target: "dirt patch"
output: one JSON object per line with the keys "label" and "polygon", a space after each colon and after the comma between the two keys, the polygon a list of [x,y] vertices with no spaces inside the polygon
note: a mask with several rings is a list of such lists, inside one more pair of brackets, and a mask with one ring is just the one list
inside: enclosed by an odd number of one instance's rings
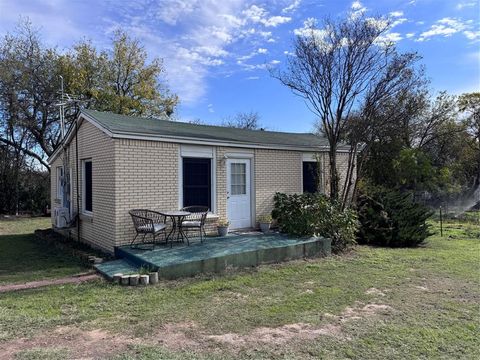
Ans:
{"label": "dirt patch", "polygon": [[341,339],[349,340],[342,332],[341,324],[347,321],[355,320],[376,315],[380,313],[389,313],[393,310],[390,306],[383,304],[363,304],[358,302],[352,307],[347,307],[339,316],[330,314],[324,314],[326,318],[330,318],[330,322],[320,327],[316,327],[304,323],[290,324],[274,328],[264,327],[258,328],[247,334],[230,333],[219,335],[210,335],[206,337],[217,342],[226,344],[235,347],[239,347],[259,343],[271,345],[279,345],[291,341],[311,340],[321,336],[329,336]]}
{"label": "dirt patch", "polygon": [[378,289],[374,288],[368,288],[365,293],[369,295],[379,296],[383,296],[382,297],[386,295],[384,292]]}
{"label": "dirt patch", "polygon": [[91,330],[87,331],[72,327],[59,327],[49,334],[30,338],[22,338],[13,340],[2,344],[2,351],[0,355],[1,360],[13,359],[16,353],[27,350],[42,349],[65,349],[68,353],[68,359],[79,359],[98,358],[107,354],[111,355],[119,353],[126,350],[128,346],[138,343],[138,339],[133,339],[122,335],[112,334],[106,331],[99,329]]}
{"label": "dirt patch", "polygon": [[370,317],[376,315],[380,313],[386,314],[390,313],[393,309],[389,306],[384,304],[375,304],[373,303],[362,306],[363,304],[359,302],[356,302],[354,307],[347,307],[338,318],[342,322],[353,320],[361,319],[366,317]]}
{"label": "dirt patch", "polygon": [[428,287],[424,286],[415,286],[415,288],[416,288],[423,291],[429,291]]}
{"label": "dirt patch", "polygon": [[159,345],[171,350],[193,350],[202,352],[213,351],[219,343],[230,347],[234,350],[255,344],[269,346],[314,339],[321,336],[328,336],[338,339],[349,340],[342,331],[342,324],[346,322],[386,313],[390,313],[393,309],[389,305],[372,303],[368,304],[357,302],[352,307],[348,307],[339,315],[324,314],[324,318],[328,319],[327,323],[321,326],[315,326],[304,323],[289,324],[278,327],[259,327],[246,334],[230,333],[218,335],[212,335],[192,322],[159,325],[151,334],[141,338],[137,338],[123,334],[114,334],[101,329],[84,330],[71,326],[57,327],[54,331],[29,338],[16,339],[2,343],[2,351],[0,355],[0,360],[13,359],[16,353],[27,350],[40,349],[65,349],[68,353],[68,359],[78,359],[101,358],[125,352],[133,345]]}
{"label": "dirt patch", "polygon": [[74,284],[78,284],[84,282],[99,279],[99,275],[95,274],[81,274],[83,275],[60,278],[45,280],[36,281],[19,284],[12,284],[0,286],[0,293],[31,289],[54,285]]}
{"label": "dirt patch", "polygon": [[150,345],[154,343],[162,345],[167,348],[172,350],[200,348],[206,346],[198,338],[199,329],[197,325],[191,321],[187,323],[169,324],[162,325],[147,341]]}
{"label": "dirt patch", "polygon": [[218,335],[211,335],[206,338],[235,347],[256,343],[262,343],[272,345],[279,345],[294,340],[310,340],[322,335],[338,337],[341,337],[341,330],[339,326],[331,324],[319,328],[315,328],[310,325],[302,323],[298,323],[296,324],[290,324],[274,328],[264,327],[255,329],[251,333],[244,335],[233,333]]}

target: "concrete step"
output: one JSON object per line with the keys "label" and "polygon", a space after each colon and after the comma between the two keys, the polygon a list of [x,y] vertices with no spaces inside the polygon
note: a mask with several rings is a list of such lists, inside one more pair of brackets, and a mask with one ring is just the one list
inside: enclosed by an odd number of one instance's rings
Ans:
{"label": "concrete step", "polygon": [[125,275],[128,274],[137,274],[139,271],[139,267],[125,259],[120,259],[97,264],[94,267],[95,269],[109,280],[112,280],[114,274],[121,273]]}

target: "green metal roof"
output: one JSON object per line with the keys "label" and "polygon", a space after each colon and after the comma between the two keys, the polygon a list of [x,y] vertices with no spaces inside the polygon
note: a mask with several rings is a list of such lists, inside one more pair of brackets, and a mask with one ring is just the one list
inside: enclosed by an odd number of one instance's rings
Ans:
{"label": "green metal roof", "polygon": [[218,126],[192,124],[183,122],[131,116],[120,115],[108,112],[102,112],[91,110],[82,110],[83,114],[91,118],[104,128],[114,135],[135,136],[152,136],[178,138],[217,142],[236,143],[257,145],[278,146],[309,148],[323,147],[328,146],[327,138],[309,133],[292,133],[256,130],[249,130]]}

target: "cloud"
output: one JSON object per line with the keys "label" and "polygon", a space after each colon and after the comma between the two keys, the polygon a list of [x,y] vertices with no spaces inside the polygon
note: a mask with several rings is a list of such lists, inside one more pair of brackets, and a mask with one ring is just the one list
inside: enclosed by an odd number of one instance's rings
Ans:
{"label": "cloud", "polygon": [[[364,20],[367,22],[365,23],[371,27],[376,29],[377,30],[386,30],[389,25],[389,23],[388,19],[384,18],[368,18]],[[393,27],[394,26],[389,26],[391,27]]]}
{"label": "cloud", "polygon": [[400,33],[396,32],[389,32],[379,37],[376,42],[380,44],[385,44],[394,43],[399,41],[403,39],[403,38]]}
{"label": "cloud", "polygon": [[467,39],[471,40],[475,40],[480,39],[480,29],[479,31],[475,31],[467,30],[462,33],[467,37]]}
{"label": "cloud", "polygon": [[318,20],[310,16],[310,18],[308,18],[303,22],[303,26],[301,28],[297,28],[293,31],[296,36],[310,36],[312,31],[320,31],[316,28]]}
{"label": "cloud", "polygon": [[367,9],[359,0],[352,2],[350,9],[350,11],[349,18],[353,20],[363,15],[367,10]]}
{"label": "cloud", "polygon": [[248,77],[244,78],[247,80],[258,80],[261,78],[258,76],[250,76]]}
{"label": "cloud", "polygon": [[154,15],[157,19],[162,21],[168,25],[175,26],[180,19],[189,15],[194,11],[195,7],[195,1],[171,0],[167,2],[166,6],[160,6],[155,9]]}
{"label": "cloud", "polygon": [[282,13],[290,13],[296,11],[296,9],[300,6],[301,2],[301,0],[294,0],[291,4],[283,9],[282,8]]}
{"label": "cloud", "polygon": [[466,2],[460,3],[456,5],[456,9],[461,10],[465,8],[473,7],[477,5],[478,3],[471,1],[473,2]]}
{"label": "cloud", "polygon": [[255,5],[251,5],[248,9],[244,10],[242,13],[247,21],[254,23],[258,23],[262,24],[267,27],[276,27],[281,24],[287,23],[291,21],[291,17],[279,16],[270,16],[268,12],[263,8],[259,6]]}
{"label": "cloud", "polygon": [[251,64],[243,63],[245,62],[239,60],[237,63],[240,66],[245,70],[249,71],[258,70],[265,70],[270,68],[275,65],[277,65],[281,63],[281,61],[277,60],[271,60],[270,62],[266,62],[261,64]]}
{"label": "cloud", "polygon": [[258,49],[253,51],[246,55],[240,56],[237,59],[237,63],[239,62],[243,62],[246,60],[250,59],[259,54],[266,54],[268,53],[268,49],[264,48],[258,48]]}
{"label": "cloud", "polygon": [[403,11],[393,11],[392,13],[391,11],[389,15],[392,17],[399,17],[403,16],[404,12],[403,14]]}
{"label": "cloud", "polygon": [[213,104],[208,104],[207,107],[209,113],[214,113],[215,111],[213,107]]}
{"label": "cloud", "polygon": [[467,38],[475,38],[475,33],[471,31],[471,20],[467,21],[463,21],[459,19],[446,17],[439,20],[431,26],[429,30],[422,32],[416,40],[420,42],[428,40],[433,37],[449,37],[462,31]]}
{"label": "cloud", "polygon": [[367,9],[361,4],[361,2],[357,0],[358,1],[354,1],[351,5],[351,9],[354,11],[363,11]]}
{"label": "cloud", "polygon": [[406,38],[413,38],[415,35],[415,33],[407,33],[406,36]]}
{"label": "cloud", "polygon": [[399,18],[395,20],[390,24],[390,28],[396,27],[397,26],[407,21],[409,19],[405,18]]}
{"label": "cloud", "polygon": [[[244,66],[244,62],[256,55],[268,53],[265,45],[271,38],[274,42],[272,31],[267,31],[291,20],[287,17],[271,14],[261,6],[246,4],[246,0],[217,1],[213,0],[164,0],[160,3],[148,0],[141,0],[117,3],[113,0],[104,0],[110,3],[108,17],[112,29],[121,28],[140,39],[150,53],[164,58],[167,76],[173,91],[178,94],[183,104],[192,105],[204,99],[209,78],[213,74],[230,74],[235,71],[249,70],[253,67],[261,68],[265,65],[254,65]],[[252,50],[246,55],[237,55],[248,48]]]}

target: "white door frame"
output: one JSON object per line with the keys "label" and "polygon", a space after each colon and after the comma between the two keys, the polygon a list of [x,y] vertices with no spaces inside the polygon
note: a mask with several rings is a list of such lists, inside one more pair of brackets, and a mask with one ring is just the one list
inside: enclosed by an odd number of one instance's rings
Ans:
{"label": "white door frame", "polygon": [[254,185],[254,175],[253,156],[249,156],[249,154],[244,154],[248,156],[238,156],[241,154],[230,154],[226,158],[226,194],[227,198],[226,205],[226,212],[228,218],[229,208],[230,187],[231,183],[231,168],[230,164],[236,162],[243,163],[247,164],[248,169],[247,173],[248,173],[247,177],[248,185],[246,190],[249,197],[249,203],[250,221],[249,225],[241,228],[252,228],[255,224],[255,212]]}

